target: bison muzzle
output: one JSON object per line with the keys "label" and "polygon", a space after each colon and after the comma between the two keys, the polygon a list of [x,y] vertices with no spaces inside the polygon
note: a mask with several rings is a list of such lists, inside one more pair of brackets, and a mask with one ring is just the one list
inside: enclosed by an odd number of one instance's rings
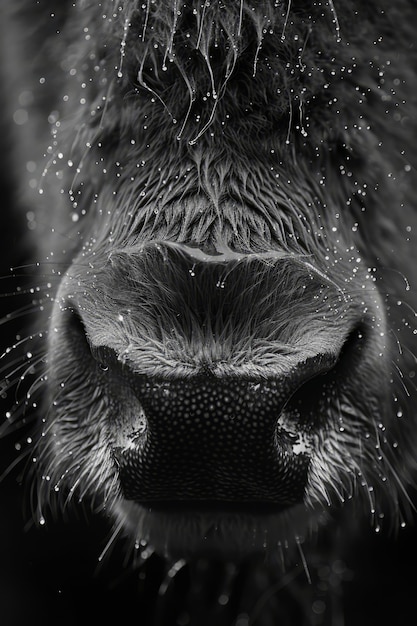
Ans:
{"label": "bison muzzle", "polygon": [[45,367],[38,363],[36,390],[42,394],[34,468],[37,476],[36,507],[41,518],[77,499],[109,517],[119,534],[128,535],[133,550],[152,551],[167,559],[236,561],[287,553],[285,559],[305,559],[313,531],[342,519],[349,528],[365,515],[378,531],[385,519],[395,526],[406,521],[410,506],[407,490],[415,473],[416,252],[415,163],[416,48],[411,26],[417,17],[413,1],[348,2],[209,0],[63,2],[59,32],[45,39],[43,59],[52,49],[60,61],[45,78],[55,109],[49,118],[53,133],[46,166],[39,174],[40,198],[34,231],[42,272],[51,274],[37,321],[47,326]]}

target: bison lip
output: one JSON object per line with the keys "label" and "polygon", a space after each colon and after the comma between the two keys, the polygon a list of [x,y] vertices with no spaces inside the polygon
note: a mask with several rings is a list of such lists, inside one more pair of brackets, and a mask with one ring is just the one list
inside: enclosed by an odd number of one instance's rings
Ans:
{"label": "bison lip", "polygon": [[233,502],[229,501],[203,500],[196,499],[192,501],[164,500],[150,500],[139,504],[150,512],[170,514],[182,514],[186,515],[196,513],[204,515],[210,515],[214,513],[221,515],[235,514],[242,515],[278,515],[288,508],[284,505],[264,502],[242,501],[238,501]]}
{"label": "bison lip", "polygon": [[190,507],[168,502],[144,505],[121,499],[117,503],[114,510],[116,518],[127,533],[142,545],[146,545],[169,558],[219,557],[237,561],[255,553],[271,554],[282,546],[287,547],[303,541],[305,537],[325,521],[326,514],[322,511],[307,510],[303,504],[296,505],[287,510],[280,507],[256,506],[241,503],[232,506],[213,502],[195,503]]}

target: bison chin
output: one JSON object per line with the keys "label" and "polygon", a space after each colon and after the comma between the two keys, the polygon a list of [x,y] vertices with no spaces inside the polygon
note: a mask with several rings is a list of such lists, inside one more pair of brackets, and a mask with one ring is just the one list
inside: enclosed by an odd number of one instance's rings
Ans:
{"label": "bison chin", "polygon": [[302,542],[308,533],[346,500],[361,500],[360,508],[377,513],[380,486],[386,492],[387,467],[380,452],[378,425],[389,403],[380,381],[387,378],[383,320],[379,297],[365,267],[357,267],[349,291],[338,286],[335,278],[296,255],[275,251],[258,254],[243,254],[225,249],[210,254],[192,245],[152,242],[138,247],[94,254],[90,263],[75,261],[62,281],[53,314],[49,356],[50,411],[42,438],[44,466],[41,503],[51,488],[65,497],[74,493],[100,510],[106,509],[135,542],[150,543],[158,552],[169,556],[216,555],[234,557]]}

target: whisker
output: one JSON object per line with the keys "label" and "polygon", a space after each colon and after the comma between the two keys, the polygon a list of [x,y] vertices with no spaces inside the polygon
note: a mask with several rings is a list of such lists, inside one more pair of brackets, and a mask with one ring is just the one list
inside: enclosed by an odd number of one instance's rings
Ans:
{"label": "whisker", "polygon": [[306,576],[307,580],[309,584],[312,584],[312,581],[310,573],[308,567],[301,541],[299,537],[295,535],[295,541],[297,545],[301,559]]}
{"label": "whisker", "polygon": [[0,475],[0,485],[15,469],[15,468],[19,466],[26,457],[30,454],[30,450],[26,450],[22,452],[21,452],[15,460],[11,462],[8,466]]}
{"label": "whisker", "polygon": [[109,539],[101,553],[98,558],[98,561],[101,562],[108,554],[111,548],[114,544],[115,543],[117,538],[120,534],[122,530],[123,526],[123,520],[120,520],[115,526],[113,531]]}

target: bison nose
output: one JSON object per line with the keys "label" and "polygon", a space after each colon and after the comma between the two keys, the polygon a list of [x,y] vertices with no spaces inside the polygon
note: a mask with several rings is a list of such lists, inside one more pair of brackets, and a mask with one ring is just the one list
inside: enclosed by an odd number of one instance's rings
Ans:
{"label": "bison nose", "polygon": [[305,416],[300,416],[298,395],[312,377],[327,378],[334,364],[334,358],[322,354],[297,364],[288,374],[272,379],[247,380],[236,377],[222,379],[210,376],[165,380],[136,375],[131,384],[140,406],[140,418],[129,434],[121,436],[113,451],[125,497],[140,502],[175,501],[244,502],[263,503],[287,506],[302,500],[307,479],[309,460],[308,450],[302,441],[302,432],[312,426],[301,423]]}

